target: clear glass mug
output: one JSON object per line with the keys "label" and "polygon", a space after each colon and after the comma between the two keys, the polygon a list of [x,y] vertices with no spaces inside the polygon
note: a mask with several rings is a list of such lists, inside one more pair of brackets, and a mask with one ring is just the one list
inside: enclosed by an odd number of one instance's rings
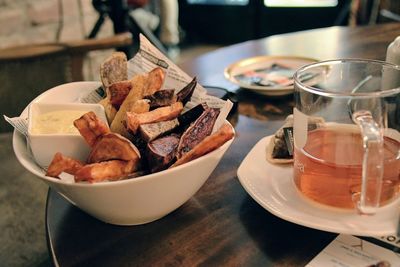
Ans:
{"label": "clear glass mug", "polygon": [[400,180],[400,67],[382,61],[353,59],[343,59],[320,62],[302,67],[294,75],[294,92],[295,104],[294,113],[294,181],[298,190],[305,196],[321,204],[344,209],[354,209],[363,214],[374,214],[379,207],[392,202],[399,196]]}

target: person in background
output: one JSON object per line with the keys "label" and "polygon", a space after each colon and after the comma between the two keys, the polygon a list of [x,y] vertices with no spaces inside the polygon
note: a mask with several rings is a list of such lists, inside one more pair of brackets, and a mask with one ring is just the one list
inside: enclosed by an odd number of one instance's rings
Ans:
{"label": "person in background", "polygon": [[165,47],[169,56],[172,60],[176,60],[179,56],[180,52],[179,45],[180,41],[179,30],[179,6],[177,0],[128,0],[128,5],[134,8],[131,14],[146,27],[154,32],[158,26],[159,31],[158,38]]}
{"label": "person in background", "polygon": [[179,37],[179,25],[178,21],[179,17],[179,8],[177,0],[162,0],[154,2],[159,2],[160,8],[160,32],[159,36],[161,42],[166,46],[168,54],[172,59],[176,59],[179,55],[180,52],[179,47],[180,38]]}

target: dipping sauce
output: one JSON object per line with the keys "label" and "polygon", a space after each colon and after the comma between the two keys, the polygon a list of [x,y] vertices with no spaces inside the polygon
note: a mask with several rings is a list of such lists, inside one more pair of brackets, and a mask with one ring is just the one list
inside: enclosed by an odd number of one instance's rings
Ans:
{"label": "dipping sauce", "polygon": [[56,111],[49,112],[38,115],[33,118],[31,129],[30,129],[32,134],[80,134],[73,124],[73,121],[79,118],[88,111],[72,110],[58,110]]}

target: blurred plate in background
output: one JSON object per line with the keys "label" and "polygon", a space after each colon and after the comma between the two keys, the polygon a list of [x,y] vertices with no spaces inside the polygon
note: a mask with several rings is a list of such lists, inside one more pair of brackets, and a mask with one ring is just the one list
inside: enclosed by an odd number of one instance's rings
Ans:
{"label": "blurred plate in background", "polygon": [[287,95],[293,93],[293,75],[298,68],[311,63],[317,62],[317,59],[289,56],[259,56],[241,60],[228,66],[224,71],[225,77],[230,81],[238,85],[242,88],[251,90],[257,93],[272,96],[278,96]]}

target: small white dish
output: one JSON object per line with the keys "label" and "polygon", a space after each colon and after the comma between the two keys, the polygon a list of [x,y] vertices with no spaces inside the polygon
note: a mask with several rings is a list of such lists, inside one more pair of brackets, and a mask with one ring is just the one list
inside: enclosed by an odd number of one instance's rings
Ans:
{"label": "small white dish", "polygon": [[340,210],[317,204],[303,197],[296,189],[293,179],[292,164],[278,165],[273,165],[266,160],[266,147],[269,141],[272,136],[267,136],[259,141],[252,149],[245,158],[238,169],[237,174],[240,182],[249,195],[264,208],[276,216],[293,223],[316,229],[322,230],[330,232],[364,236],[378,236],[391,235],[395,233],[399,217],[399,200],[383,207],[373,216],[360,216],[354,211]]}
{"label": "small white dish", "polygon": [[[90,151],[90,147],[88,145],[73,125],[73,120],[77,119],[86,112],[93,111],[102,121],[107,122],[103,106],[99,104],[75,103],[54,104],[48,103],[34,102],[29,105],[28,120],[28,138],[30,147],[35,160],[41,167],[46,168],[50,163],[56,153],[60,151],[63,155],[83,161],[85,161]],[[48,117],[46,121],[37,121],[44,116]],[[51,120],[49,120],[49,114],[53,114]],[[37,129],[40,125],[43,129]],[[72,128],[77,131],[71,132]],[[68,114],[72,112],[75,114]]]}

